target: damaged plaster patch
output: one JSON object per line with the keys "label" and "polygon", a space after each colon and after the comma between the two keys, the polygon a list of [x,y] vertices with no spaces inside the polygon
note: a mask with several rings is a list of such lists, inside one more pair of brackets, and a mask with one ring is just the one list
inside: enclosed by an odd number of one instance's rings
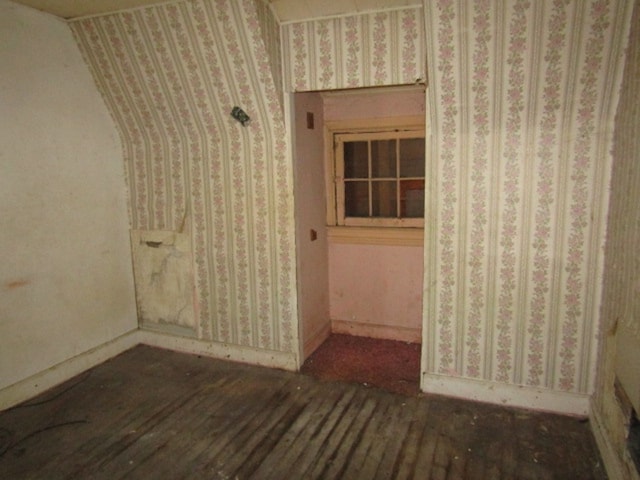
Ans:
{"label": "damaged plaster patch", "polygon": [[160,231],[132,230],[131,235],[137,305],[140,326],[165,327],[185,327],[194,332],[196,327],[193,302],[194,288],[191,247],[190,239],[188,234],[169,231]]}

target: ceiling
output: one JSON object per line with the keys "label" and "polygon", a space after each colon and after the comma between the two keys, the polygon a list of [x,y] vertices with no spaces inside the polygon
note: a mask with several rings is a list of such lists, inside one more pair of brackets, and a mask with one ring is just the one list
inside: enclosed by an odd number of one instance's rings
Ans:
{"label": "ceiling", "polygon": [[[280,21],[285,22],[345,14],[422,4],[422,0],[265,0],[272,5],[274,10]],[[65,19],[71,19],[86,16],[99,15],[154,4],[167,3],[167,0],[11,0],[16,3],[20,3]]]}

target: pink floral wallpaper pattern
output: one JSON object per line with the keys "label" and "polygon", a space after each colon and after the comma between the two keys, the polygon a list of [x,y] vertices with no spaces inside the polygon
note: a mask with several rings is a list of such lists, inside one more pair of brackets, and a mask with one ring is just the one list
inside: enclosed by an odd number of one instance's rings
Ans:
{"label": "pink floral wallpaper pattern", "polygon": [[529,0],[439,0],[424,3],[427,41],[432,138],[429,168],[433,188],[428,203],[428,217],[434,221],[425,230],[425,362],[427,375],[448,375],[576,393],[589,393],[593,390],[606,216],[611,162],[611,133],[621,79],[620,56],[628,30],[620,19],[629,19],[629,2],[622,0],[559,0],[544,2]]}
{"label": "pink floral wallpaper pattern", "polygon": [[425,81],[424,33],[422,8],[418,6],[342,17],[290,23],[282,25],[282,37],[284,56],[285,90],[289,92],[399,84],[411,84],[417,81]]}
{"label": "pink floral wallpaper pattern", "polygon": [[[192,231],[200,338],[286,352],[295,350],[296,299],[291,168],[283,116],[282,92],[412,83],[426,79],[425,61],[429,68],[431,148],[428,166],[430,184],[425,235],[425,374],[447,375],[580,393],[592,391],[610,161],[610,135],[621,76],[620,63],[629,3],[622,0],[436,0],[417,7],[281,25],[281,32],[267,7],[251,0],[190,0],[74,22],[72,28],[119,128],[125,154],[132,226],[141,229],[180,229],[187,217]],[[246,129],[239,126],[227,113],[238,103],[253,117]],[[284,86],[279,83],[279,33],[282,41]]]}
{"label": "pink floral wallpaper pattern", "polygon": [[[279,26],[267,7],[252,0],[188,0],[71,22],[72,29],[119,129],[124,149],[132,229],[169,230],[191,229],[194,256],[195,300],[199,338],[245,346],[290,353],[295,351],[296,312],[293,225],[292,175],[284,124],[280,72]],[[234,105],[240,105],[251,117],[251,122],[244,128],[229,115]]]}

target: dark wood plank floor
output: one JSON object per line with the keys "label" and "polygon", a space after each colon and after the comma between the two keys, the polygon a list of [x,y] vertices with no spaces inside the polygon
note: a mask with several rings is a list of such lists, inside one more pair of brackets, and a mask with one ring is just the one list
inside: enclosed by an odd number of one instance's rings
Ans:
{"label": "dark wood plank floor", "polygon": [[571,417],[542,414],[433,396],[403,396],[355,384],[320,381],[304,375],[231,363],[139,346],[18,407],[0,413],[0,479],[81,479],[181,479],[309,479],[316,478],[373,479],[408,478],[425,479],[599,479],[606,478],[587,423]]}

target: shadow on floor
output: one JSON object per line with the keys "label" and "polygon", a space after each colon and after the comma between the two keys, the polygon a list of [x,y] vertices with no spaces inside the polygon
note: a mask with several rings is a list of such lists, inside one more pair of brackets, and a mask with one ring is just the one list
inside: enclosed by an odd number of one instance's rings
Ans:
{"label": "shadow on floor", "polygon": [[421,347],[419,344],[338,334],[333,334],[305,361],[300,372],[323,380],[334,381],[344,381],[374,386],[395,393],[407,395],[415,395],[419,394],[420,351]]}
{"label": "shadow on floor", "polygon": [[[358,480],[407,478],[472,480],[555,479],[601,480],[606,478],[588,423],[571,417],[534,412],[431,395],[405,396],[341,381],[324,382],[307,375],[201,357],[144,346],[138,346],[16,407],[0,412],[0,479],[92,479],[96,480],[201,479],[341,479]],[[387,367],[392,361],[363,340],[366,353],[377,352]],[[396,369],[405,372],[406,363]]]}

